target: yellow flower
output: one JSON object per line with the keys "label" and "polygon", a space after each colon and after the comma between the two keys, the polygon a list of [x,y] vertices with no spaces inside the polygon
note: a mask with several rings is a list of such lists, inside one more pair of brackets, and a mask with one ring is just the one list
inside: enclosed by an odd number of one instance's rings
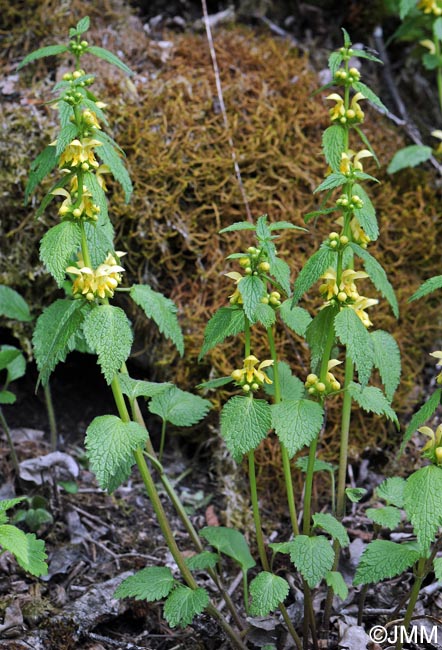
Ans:
{"label": "yellow flower", "polygon": [[427,436],[429,440],[422,449],[422,454],[426,457],[430,458],[433,462],[435,461],[437,465],[442,465],[442,425],[439,425],[434,433],[430,427],[424,426],[417,430]]}
{"label": "yellow flower", "polygon": [[335,367],[341,364],[342,362],[336,359],[329,360],[327,369],[328,371],[326,375],[326,381],[330,390],[335,391],[340,390],[341,386],[334,376],[330,371]]}
{"label": "yellow flower", "polygon": [[[334,296],[338,296],[340,292],[345,293],[347,297],[351,298],[355,300],[359,298],[356,285],[355,284],[355,280],[368,278],[368,274],[362,271],[356,271],[352,269],[345,270],[341,275],[341,281],[338,287],[336,280],[336,272],[333,268],[329,268],[320,278],[326,280],[326,282],[320,286],[319,290],[326,300],[331,300]],[[344,298],[341,302],[345,302],[345,295]]]}
{"label": "yellow flower", "polygon": [[321,277],[320,279],[326,280],[324,284],[320,285],[319,292],[323,295],[326,300],[329,300],[339,293],[339,290],[336,283],[336,272],[333,268],[329,268]]}
{"label": "yellow flower", "polygon": [[345,113],[344,100],[340,95],[336,93],[332,93],[326,97],[327,100],[331,100],[336,102],[335,106],[330,109],[329,112],[331,121],[339,120],[343,117],[345,117]]}
{"label": "yellow flower", "polygon": [[363,171],[363,167],[361,162],[360,162],[363,158],[372,157],[372,154],[366,149],[364,149],[357,153],[356,154],[353,150],[349,150],[341,154],[341,160],[340,169],[341,173],[345,174],[349,174],[355,170],[359,171]]}
{"label": "yellow flower", "polygon": [[[70,266],[65,271],[76,276],[72,288],[73,295],[84,295],[89,302],[97,297],[102,299],[112,297],[116,288],[121,281],[121,273],[125,271],[117,262],[114,256],[109,253],[105,261],[94,270],[84,265],[84,260],[80,254],[76,266]],[[116,252],[115,255],[118,259],[126,253]]]}
{"label": "yellow flower", "polygon": [[61,155],[59,165],[62,168],[64,165],[79,166],[85,163],[94,168],[98,168],[99,164],[95,158],[94,152],[94,148],[101,145],[101,144],[97,139],[85,138],[82,141],[75,139],[67,146]]}
{"label": "yellow flower", "polygon": [[[85,217],[93,221],[97,221],[98,217],[97,216],[100,210],[98,206],[93,203],[92,195],[88,192],[86,187],[83,185],[83,192],[81,200],[78,205],[71,195],[65,188],[58,188],[52,191],[52,194],[58,196],[64,196],[65,198],[58,211],[61,217],[65,216],[70,213],[76,218]],[[74,184],[78,185],[78,182]]]}
{"label": "yellow flower", "polygon": [[422,10],[426,14],[432,14],[436,16],[442,16],[442,9],[441,2],[437,0],[420,0],[417,5],[418,8]]}
{"label": "yellow flower", "polygon": [[101,129],[101,127],[98,120],[96,115],[95,112],[88,110],[84,110],[82,114],[83,119],[89,128],[92,128]]}
{"label": "yellow flower", "polygon": [[265,368],[273,365],[273,360],[265,360],[259,364],[258,368],[254,367],[260,362],[254,355],[250,355],[244,359],[244,364],[242,369],[234,370],[231,375],[232,377],[237,383],[249,385],[254,391],[265,383],[272,384],[272,380],[262,371]]}
{"label": "yellow flower", "polygon": [[[362,93],[358,92],[353,97],[351,101],[350,108],[347,112],[347,117],[353,117],[360,121],[364,120],[364,113],[360,107],[358,102],[366,98],[364,96]],[[354,115],[348,115],[349,111],[353,111]]]}
{"label": "yellow flower", "polygon": [[[361,226],[357,218],[353,217],[350,222],[350,227],[352,235],[352,241],[360,245],[361,247],[366,248],[368,244],[371,240],[365,232]],[[336,221],[337,225],[344,226],[344,217],[339,217]]]}
{"label": "yellow flower", "polygon": [[[432,136],[437,138],[440,140],[442,140],[442,131],[440,130],[434,130],[436,131],[432,131],[431,134]],[[442,143],[441,141],[435,151],[435,154],[438,155],[442,153]]]}
{"label": "yellow flower", "polygon": [[[236,288],[233,294],[229,295],[229,300],[231,304],[242,304],[243,302],[242,297],[240,293],[238,288]],[[228,277],[235,280],[235,285],[237,285],[243,277],[240,273],[233,271],[225,274]]]}
{"label": "yellow flower", "polygon": [[[439,360],[437,364],[436,362],[436,367],[442,367],[442,351],[437,351],[429,354]],[[438,375],[436,379],[437,384],[442,384],[442,370]]]}
{"label": "yellow flower", "polygon": [[365,311],[365,310],[374,305],[378,304],[378,299],[371,299],[361,296],[360,295],[354,303],[349,305],[350,308],[353,309],[361,320],[364,326],[368,328],[373,325],[369,318]]}

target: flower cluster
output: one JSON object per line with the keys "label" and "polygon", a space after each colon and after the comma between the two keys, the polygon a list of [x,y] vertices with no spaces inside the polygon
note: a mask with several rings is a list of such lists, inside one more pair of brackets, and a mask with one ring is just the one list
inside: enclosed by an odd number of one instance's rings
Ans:
{"label": "flower cluster", "polygon": [[364,297],[359,294],[355,281],[369,277],[367,273],[351,269],[343,270],[340,281],[338,285],[336,272],[333,268],[329,268],[320,278],[326,281],[320,285],[319,290],[321,294],[326,300],[325,306],[329,305],[333,302],[337,303],[340,307],[349,307],[353,309],[361,320],[365,327],[369,328],[372,324],[365,310],[372,306],[378,304],[378,300]]}
{"label": "flower cluster", "polygon": [[426,14],[432,14],[435,16],[442,16],[442,2],[439,0],[420,0],[417,5],[418,8],[422,10]]}
{"label": "flower cluster", "polygon": [[346,109],[344,100],[338,93],[332,93],[326,97],[327,100],[331,100],[336,102],[334,107],[329,110],[330,118],[332,122],[338,122],[341,124],[356,124],[362,122],[364,118],[364,113],[359,105],[359,101],[366,99],[362,93],[358,92],[353,97],[350,104],[350,108]]}
{"label": "flower cluster", "polygon": [[422,449],[422,455],[428,458],[437,465],[442,465],[442,425],[439,425],[435,432],[429,427],[425,426],[419,428],[418,431],[427,436],[429,440]]}
{"label": "flower cluster", "polygon": [[305,384],[308,393],[313,396],[325,396],[333,392],[339,391],[341,387],[340,382],[336,380],[331,371],[333,368],[342,363],[340,360],[332,359],[328,362],[326,378],[323,382],[316,374],[312,373],[308,375]]}
{"label": "flower cluster", "polygon": [[125,271],[118,263],[119,259],[126,253],[116,251],[115,256],[109,253],[104,262],[95,269],[85,266],[83,257],[79,254],[76,266],[69,266],[65,272],[76,276],[72,286],[72,292],[74,297],[78,297],[84,296],[89,302],[97,298],[103,299],[113,297],[115,291],[122,278],[121,273]]}
{"label": "flower cluster", "polygon": [[[258,359],[253,355],[250,355],[244,359],[243,368],[234,370],[231,374],[231,376],[240,387],[247,393],[258,390],[264,383],[271,384],[274,382],[263,372],[263,368],[265,368],[273,365],[273,360],[266,360],[260,363]],[[259,364],[257,368],[255,366]]]}

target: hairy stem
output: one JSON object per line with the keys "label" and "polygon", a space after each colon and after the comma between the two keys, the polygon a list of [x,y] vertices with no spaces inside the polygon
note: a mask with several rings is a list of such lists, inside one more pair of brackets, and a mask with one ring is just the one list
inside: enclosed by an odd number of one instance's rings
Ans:
{"label": "hairy stem", "polygon": [[48,416],[50,432],[50,437],[51,449],[55,451],[58,443],[57,428],[55,413],[50,386],[49,382],[43,386],[44,392],[46,408]]}
{"label": "hairy stem", "polygon": [[[426,562],[426,558],[421,558],[418,563],[415,580],[411,591],[407,608],[402,624],[403,629],[408,630],[413,614],[414,609],[416,604],[423,581],[426,575],[425,568]],[[400,637],[396,644],[396,650],[402,650],[403,643]]]}

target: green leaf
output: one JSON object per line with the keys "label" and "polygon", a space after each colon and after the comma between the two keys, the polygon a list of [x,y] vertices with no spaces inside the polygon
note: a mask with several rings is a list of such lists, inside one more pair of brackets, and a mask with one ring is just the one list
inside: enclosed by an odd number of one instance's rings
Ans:
{"label": "green leaf", "polygon": [[[12,346],[6,345],[0,346],[0,351],[14,350],[19,353],[6,364],[7,376],[7,380],[8,384],[24,376],[26,369],[26,360],[23,354],[18,350]],[[2,363],[0,360],[0,368],[2,368]],[[1,357],[1,351],[0,354]]]}
{"label": "green leaf", "polygon": [[[282,400],[297,400],[304,396],[304,385],[302,381],[292,374],[290,367],[287,363],[280,361],[278,364],[278,369],[280,389],[280,396]],[[271,384],[265,384],[264,389],[267,394],[272,396],[275,394],[274,377],[274,369],[272,365],[266,370],[268,377],[274,382]]]}
{"label": "green leaf", "polygon": [[346,530],[342,523],[329,513],[317,513],[313,515],[313,520],[314,528],[321,528],[335,540],[337,540],[341,548],[346,548],[350,543],[350,541]]}
{"label": "green leaf", "polygon": [[326,178],[313,192],[316,193],[321,191],[330,190],[345,185],[349,179],[344,174],[340,173],[330,173]]}
{"label": "green leaf", "polygon": [[133,73],[129,67],[121,61],[118,57],[108,50],[101,47],[95,46],[89,46],[86,51],[89,53],[94,55],[101,59],[106,61],[111,64],[117,67],[127,74],[132,75]]}
{"label": "green leaf", "polygon": [[363,201],[363,205],[361,208],[355,209],[354,213],[365,232],[373,241],[377,240],[379,233],[379,228],[376,215],[376,212],[370,198],[362,186],[354,183],[352,193],[356,195]]}
{"label": "green leaf", "polygon": [[369,150],[373,157],[379,169],[380,163],[378,158],[368,139],[364,133],[358,126],[353,126],[354,129],[357,133],[368,150]]}
{"label": "green leaf", "polygon": [[419,552],[405,544],[398,544],[394,542],[383,540],[375,540],[368,544],[361,557],[354,580],[354,585],[376,583],[381,580],[399,575],[414,564],[419,558]]}
{"label": "green leaf", "polygon": [[15,394],[10,391],[6,390],[0,390],[0,404],[10,405],[15,403],[16,402],[16,398]]}
{"label": "green leaf", "polygon": [[71,180],[75,174],[72,172],[70,172],[65,174],[55,183],[51,186],[48,192],[44,197],[39,206],[35,214],[35,218],[36,220],[44,213],[46,209],[55,198],[55,195],[51,193],[56,189],[66,186]]}
{"label": "green leaf", "polygon": [[44,57],[57,55],[68,51],[68,47],[64,45],[58,44],[47,46],[38,49],[32,52],[25,57],[18,66],[16,70],[19,70],[26,65],[34,61]]}
{"label": "green leaf", "polygon": [[285,445],[290,457],[293,457],[295,453],[313,441],[321,429],[323,424],[324,413],[322,407],[319,403],[305,399],[300,399],[296,400],[285,400],[279,403],[271,406],[272,420],[272,426],[281,442]]}
{"label": "green leaf", "polygon": [[422,62],[425,69],[432,71],[442,67],[442,57],[428,52],[422,56]]}
{"label": "green leaf", "polygon": [[269,231],[285,229],[298,230],[306,232],[308,230],[307,229],[295,225],[290,222],[282,220],[282,221],[275,222],[268,224]]}
{"label": "green leaf", "polygon": [[184,352],[184,341],[182,332],[177,317],[177,308],[174,302],[160,293],[153,290],[147,285],[132,285],[130,294],[135,303],[140,306],[148,317],[154,320],[162,334],[174,344],[182,357]]}
{"label": "green leaf", "polygon": [[44,541],[36,539],[35,534],[26,534],[21,530],[12,525],[4,524],[0,526],[0,546],[12,553],[21,567],[33,575],[38,576],[46,575],[48,571],[45,561],[47,557],[45,551],[45,546]]}
{"label": "green leaf", "polygon": [[167,567],[153,567],[148,567],[141,570],[121,582],[114,593],[113,598],[120,599],[131,597],[137,600],[144,600],[149,602],[153,602],[159,600],[168,596],[174,585],[175,581],[171,570]]}
{"label": "green leaf", "polygon": [[293,301],[292,305],[299,301],[303,294],[308,291],[311,287],[325,272],[328,268],[333,267],[336,259],[336,253],[331,250],[328,246],[323,246],[310,257],[298,276],[295,282]]}
{"label": "green leaf", "polygon": [[352,49],[350,53],[352,57],[362,58],[368,60],[378,63],[383,64],[383,62],[380,58],[365,50],[356,49]]}
{"label": "green leaf", "polygon": [[408,517],[412,524],[419,543],[425,552],[433,542],[437,532],[442,523],[442,511],[440,505],[440,496],[442,492],[442,468],[434,465],[429,465],[418,470],[408,477],[404,490],[404,506]]}
{"label": "green leaf", "polygon": [[293,331],[300,336],[304,337],[308,326],[312,323],[312,318],[308,312],[308,311],[298,306],[292,306],[292,300],[286,300],[281,305],[279,311],[282,321]]}
{"label": "green leaf", "polygon": [[266,295],[266,288],[264,283],[258,276],[248,275],[250,276],[245,276],[238,282],[238,289],[241,295],[243,302],[243,307],[246,314],[250,321],[255,321],[255,311],[261,300]]}
{"label": "green leaf", "polygon": [[0,370],[6,369],[8,365],[14,361],[20,354],[20,350],[12,346],[1,346],[0,351]]}
{"label": "green leaf", "polygon": [[344,45],[346,48],[350,48],[352,44],[351,41],[350,37],[348,33],[345,29],[346,28],[341,27],[341,30],[343,34],[344,41]]}
{"label": "green leaf", "polygon": [[374,257],[364,249],[355,243],[349,243],[355,253],[363,262],[365,270],[376,288],[387,300],[391,307],[394,315],[398,318],[399,316],[399,309],[396,297],[393,289],[384,270]]}
{"label": "green leaf", "polygon": [[365,495],[367,491],[363,488],[346,488],[345,493],[349,500],[353,503],[358,503]]}
{"label": "green leaf", "polygon": [[122,373],[119,376],[119,380],[122,392],[129,397],[130,402],[140,397],[150,398],[162,393],[167,389],[171,388],[173,384],[169,382],[161,383],[137,380],[133,379],[128,374]]}
{"label": "green leaf", "polygon": [[442,275],[438,275],[440,276],[435,276],[430,278],[425,281],[413,295],[409,298],[409,302],[410,302],[423,297],[436,290],[442,288]]}
{"label": "green leaf", "polygon": [[221,413],[221,434],[225,441],[228,448],[234,459],[239,462],[244,454],[257,448],[260,443],[266,436],[271,427],[271,413],[270,406],[266,401],[255,399],[251,395],[246,397],[238,396],[232,397],[224,406]]}
{"label": "green leaf", "polygon": [[79,222],[63,221],[47,231],[43,237],[40,244],[40,258],[56,281],[60,288],[66,276],[66,269],[73,258],[79,249],[81,244],[81,231]]}
{"label": "green leaf", "polygon": [[387,168],[388,173],[392,174],[403,169],[416,166],[426,161],[431,157],[432,153],[431,147],[422,145],[410,145],[396,152],[389,164]]}
{"label": "green leaf", "polygon": [[442,40],[442,18],[439,17],[434,21],[433,26],[433,33],[436,38],[440,40]]}
{"label": "green leaf", "polygon": [[385,388],[385,392],[387,399],[391,402],[395,392],[400,382],[401,372],[401,360],[399,348],[394,338],[388,333],[382,330],[377,330],[370,334],[374,349],[374,365],[379,371],[382,382]]}
{"label": "green leaf", "polygon": [[46,385],[50,375],[59,362],[63,362],[71,349],[70,344],[85,317],[82,311],[82,301],[59,299],[43,311],[37,321],[33,336],[34,353],[39,371],[39,381]]}
{"label": "green leaf", "polygon": [[58,161],[58,157],[56,154],[56,147],[52,145],[48,145],[37,157],[30,165],[29,179],[28,180],[25,191],[25,205],[27,204],[30,196],[43,179],[54,169]]}
{"label": "green leaf", "polygon": [[149,404],[149,411],[159,416],[164,420],[180,427],[188,427],[195,424],[205,417],[211,406],[210,401],[188,392],[183,391],[175,386],[173,386],[154,396]]}
{"label": "green leaf", "polygon": [[108,217],[104,214],[100,213],[97,223],[91,223],[87,222],[84,224],[88,246],[90,251],[92,265],[96,268],[102,263],[103,263],[108,254],[113,251],[114,247],[113,238],[114,240],[114,229]]}
{"label": "green leaf", "polygon": [[255,320],[259,322],[267,329],[275,323],[276,319],[276,314],[274,309],[270,305],[259,303],[256,308],[254,314]]}
{"label": "green leaf", "polygon": [[279,603],[283,603],[289,592],[289,583],[283,578],[266,571],[262,571],[250,582],[250,592],[252,599],[250,610],[251,616],[267,616],[272,611],[278,608]]}
{"label": "green leaf", "polygon": [[433,562],[435,577],[438,582],[442,582],[442,559],[440,556],[439,558],[435,558]]}
{"label": "green leaf", "polygon": [[0,513],[3,513],[10,509],[14,508],[18,504],[23,502],[28,497],[22,496],[14,498],[0,501]]}
{"label": "green leaf", "polygon": [[235,529],[221,526],[209,526],[204,528],[200,531],[200,535],[212,546],[219,552],[231,558],[240,565],[243,571],[253,568],[256,564],[250,552],[246,539],[240,532]]}
{"label": "green leaf", "polygon": [[297,535],[291,544],[290,556],[293,563],[300,572],[308,584],[310,588],[314,588],[326,575],[332,568],[334,561],[334,554],[333,549],[326,537],[322,536],[315,536],[311,537],[304,535]]}
{"label": "green leaf", "polygon": [[76,27],[76,35],[80,35],[84,33],[89,30],[90,26],[90,20],[88,16],[84,16],[77,24]]}
{"label": "green leaf", "polygon": [[219,231],[220,235],[227,232],[231,232],[247,230],[251,230],[255,231],[256,229],[255,225],[249,222],[244,221],[240,222],[236,222],[227,227],[224,228]]}
{"label": "green leaf", "polygon": [[125,194],[126,203],[129,203],[133,190],[133,186],[128,172],[118,152],[111,146],[107,144],[103,144],[97,148],[97,153],[103,162],[105,164],[109,167],[113,176],[121,185]]}
{"label": "green leaf", "polygon": [[327,162],[330,166],[333,172],[339,173],[341,161],[341,154],[346,150],[346,130],[338,125],[332,125],[325,130],[323,134],[322,141],[324,153]]}
{"label": "green leaf", "polygon": [[84,320],[83,330],[87,344],[98,355],[98,362],[107,383],[111,384],[115,376],[130,355],[133,339],[131,325],[125,313],[121,308],[109,305],[100,305],[93,308]]}
{"label": "green leaf", "polygon": [[199,355],[199,361],[209,351],[218,344],[223,342],[229,336],[236,335],[244,331],[245,323],[243,310],[241,308],[233,307],[222,307],[216,311],[209,321],[205,329],[203,346]]}
{"label": "green leaf", "polygon": [[342,344],[346,346],[347,354],[355,364],[361,385],[366,385],[370,378],[374,360],[374,350],[372,340],[368,331],[354,310],[350,308],[343,308],[336,317],[334,323],[336,333]]}
{"label": "green leaf", "polygon": [[[84,172],[83,177],[83,185],[92,195],[94,203],[100,208],[99,219],[95,224],[91,224],[96,228],[101,227],[106,223],[111,225],[108,216],[108,204],[105,192],[99,183],[95,174],[90,172]],[[109,249],[113,251],[113,246]]]}
{"label": "green leaf", "polygon": [[17,320],[23,322],[28,322],[32,320],[28,304],[20,294],[8,286],[0,285],[0,315],[10,319]]}
{"label": "green leaf", "polygon": [[378,415],[384,415],[398,426],[398,422],[396,414],[391,407],[389,402],[379,388],[371,386],[362,387],[362,386],[354,382],[350,382],[348,389],[353,400],[356,401],[363,410],[374,413]]}
{"label": "green leaf", "polygon": [[403,508],[404,504],[404,495],[405,481],[402,477],[394,476],[383,481],[376,489],[376,493],[379,498],[384,500],[388,504],[394,505],[398,508]]}
{"label": "green leaf", "polygon": [[[327,471],[333,475],[336,470],[336,466],[332,465],[332,464],[322,460],[316,458],[314,463],[313,472],[322,471]],[[304,456],[297,459],[296,463],[296,467],[302,471],[307,473],[308,463],[309,459],[308,456]]]}
{"label": "green leaf", "polygon": [[59,156],[64,150],[70,142],[76,138],[79,134],[77,125],[70,122],[63,127],[58,135],[56,142],[56,155]]}
{"label": "green leaf", "polygon": [[417,4],[417,0],[400,0],[399,5],[399,13],[401,20],[403,20]]}
{"label": "green leaf", "polygon": [[332,76],[333,77],[343,61],[343,57],[341,53],[339,52],[332,52],[329,57],[328,62],[328,66]]}
{"label": "green leaf", "polygon": [[90,466],[96,477],[100,487],[106,490],[110,493],[119,487],[129,477],[131,468],[135,461],[133,452],[144,447],[147,435],[146,430],[136,422],[124,422],[119,418],[113,415],[103,415],[95,418],[86,430],[85,444]]}
{"label": "green leaf", "polygon": [[185,559],[185,562],[190,571],[200,571],[215,567],[218,561],[218,554],[208,551],[203,551]]}
{"label": "green leaf", "polygon": [[320,209],[307,213],[304,217],[304,222],[307,223],[312,219],[320,216],[330,214],[336,211],[337,209],[335,206],[333,207]]}
{"label": "green leaf", "polygon": [[307,328],[305,336],[311,351],[311,364],[314,369],[320,360],[321,360],[324,353],[328,335],[331,328],[334,328],[334,321],[339,309],[338,305],[333,304],[320,310]]}
{"label": "green leaf", "polygon": [[233,378],[230,376],[228,377],[222,377],[207,381],[200,384],[196,386],[197,389],[201,389],[208,390],[218,388],[224,386],[229,383],[233,382]]}
{"label": "green leaf", "polygon": [[413,416],[406,429],[400,449],[400,453],[402,452],[405,446],[409,441],[417,429],[425,423],[433,414],[441,403],[442,388],[437,388],[430,397]]}
{"label": "green leaf", "polygon": [[200,588],[192,589],[188,587],[180,585],[170,594],[166,601],[164,608],[164,616],[172,629],[177,626],[184,628],[191,623],[196,615],[202,613],[209,603],[209,596],[207,592],[204,588]]}
{"label": "green leaf", "polygon": [[398,526],[401,520],[401,511],[397,508],[393,506],[387,506],[380,508],[367,508],[365,515],[370,519],[376,524],[383,527],[388,529],[393,530]]}
{"label": "green leaf", "polygon": [[277,257],[271,262],[270,274],[274,277],[276,281],[286,294],[286,295],[290,295],[290,268],[288,264],[283,260]]}
{"label": "green leaf", "polygon": [[352,83],[353,89],[357,91],[362,93],[367,100],[368,100],[374,105],[388,114],[388,109],[383,103],[379,97],[365,84],[359,81]]}
{"label": "green leaf", "polygon": [[325,575],[326,584],[333,590],[334,594],[343,600],[347,599],[348,593],[348,588],[341,573],[337,571],[330,571]]}

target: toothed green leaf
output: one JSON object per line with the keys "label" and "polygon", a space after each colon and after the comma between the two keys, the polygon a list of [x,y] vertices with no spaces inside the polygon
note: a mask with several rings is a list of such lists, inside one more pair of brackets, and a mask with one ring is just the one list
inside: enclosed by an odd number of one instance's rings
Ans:
{"label": "toothed green leaf", "polygon": [[404,506],[408,517],[412,524],[419,543],[424,550],[427,550],[434,540],[437,532],[442,523],[442,511],[440,505],[440,496],[442,492],[442,468],[434,465],[429,465],[418,470],[408,477],[404,490]]}
{"label": "toothed green leaf", "polygon": [[291,458],[303,447],[310,444],[316,437],[321,429],[323,422],[324,414],[322,406],[316,402],[305,399],[300,399],[296,400],[284,400],[277,404],[271,405],[272,421],[272,426],[281,442],[283,443]]}
{"label": "toothed green leaf", "polygon": [[299,301],[303,294],[307,292],[312,286],[329,268],[334,266],[336,258],[336,253],[327,246],[323,246],[311,256],[299,274],[295,282],[292,305]]}
{"label": "toothed green leaf", "polygon": [[5,317],[9,319],[17,320],[23,322],[28,322],[32,320],[28,304],[26,302],[20,294],[8,286],[0,285],[0,317]]}
{"label": "toothed green leaf", "polygon": [[153,602],[159,600],[168,596],[174,585],[175,581],[171,570],[167,567],[147,567],[122,581],[116,590],[113,597],[117,599],[121,599],[131,597],[137,600],[144,600],[149,602]]}
{"label": "toothed green leaf", "polygon": [[245,276],[238,282],[238,289],[242,297],[244,310],[249,320],[254,321],[256,309],[260,303],[262,298],[267,295],[266,292],[266,288],[264,283],[258,276],[248,275],[250,276]]}
{"label": "toothed green leaf", "polygon": [[388,333],[382,330],[377,330],[370,334],[374,349],[374,365],[379,371],[380,376],[385,389],[385,393],[388,400],[391,401],[400,382],[401,372],[401,360],[399,348],[394,338]]}
{"label": "toothed green leaf", "polygon": [[363,410],[374,413],[378,415],[384,415],[398,426],[398,422],[396,414],[391,407],[389,402],[379,388],[371,386],[362,387],[361,385],[351,381],[348,388],[350,394],[353,400],[356,401]]}
{"label": "toothed green leaf", "polygon": [[211,406],[209,401],[191,393],[183,391],[175,386],[173,386],[153,397],[148,406],[150,412],[159,416],[164,420],[180,427],[188,427],[195,424],[205,417]]}
{"label": "toothed green leaf", "polygon": [[218,561],[218,554],[208,551],[203,551],[195,555],[185,559],[185,562],[188,568],[192,571],[198,571],[205,570],[209,568],[214,568]]}
{"label": "toothed green leaf", "polygon": [[354,243],[349,243],[355,253],[363,262],[365,270],[376,288],[388,301],[396,318],[399,318],[399,309],[396,297],[393,288],[390,283],[384,270],[377,260],[366,250]]}
{"label": "toothed green leaf", "polygon": [[102,162],[108,166],[113,176],[121,185],[125,194],[126,203],[129,203],[133,190],[132,183],[128,172],[118,152],[111,146],[107,144],[103,144],[97,148],[97,155],[101,158]]}
{"label": "toothed green leaf", "polygon": [[83,330],[87,344],[97,354],[100,367],[107,383],[111,384],[115,376],[129,356],[132,347],[133,337],[131,326],[127,316],[121,308],[109,305],[100,305],[93,308],[84,321]]}
{"label": "toothed green leaf", "polygon": [[173,384],[169,382],[161,383],[138,380],[133,379],[126,374],[120,374],[119,377],[120,384],[123,394],[127,395],[131,401],[136,399],[139,397],[151,398],[162,393],[173,386]]}
{"label": "toothed green leaf", "polygon": [[401,511],[397,508],[393,506],[388,506],[380,508],[368,508],[366,511],[366,516],[370,519],[376,524],[383,527],[388,529],[393,530],[398,526],[401,520]]}
{"label": "toothed green leaf", "polygon": [[440,276],[435,276],[430,278],[423,283],[411,297],[409,300],[410,302],[423,297],[436,290],[442,288],[442,275],[438,275]]}
{"label": "toothed green leaf", "polygon": [[[280,396],[283,401],[288,400],[300,400],[304,395],[304,384],[300,379],[292,374],[290,367],[287,363],[280,361],[282,362],[278,362],[278,368]],[[267,394],[272,396],[275,394],[274,371],[274,367],[272,365],[266,369],[266,373],[273,383],[264,385],[264,389]]]}
{"label": "toothed green leaf", "polygon": [[113,415],[97,416],[88,427],[86,433],[85,444],[91,469],[94,473],[101,488],[111,492],[118,488],[130,476],[131,468],[135,461],[133,453],[136,449],[142,449],[146,442],[147,433],[144,427],[134,422],[125,422]]}
{"label": "toothed green leaf", "polygon": [[135,303],[141,307],[149,319],[153,319],[162,334],[174,344],[182,357],[184,350],[184,340],[177,316],[177,308],[174,302],[160,293],[153,290],[147,285],[133,285],[130,290],[130,294]]}
{"label": "toothed green leaf", "polygon": [[324,153],[327,162],[330,166],[333,172],[339,173],[341,161],[341,156],[346,148],[346,130],[342,127],[338,125],[332,125],[325,130],[323,134],[322,141]]}
{"label": "toothed green leaf", "polygon": [[195,616],[203,612],[209,603],[209,596],[206,590],[202,588],[192,589],[185,586],[178,586],[167,598],[164,608],[164,616],[172,629],[177,626],[184,628],[192,622]]}
{"label": "toothed green leaf", "polygon": [[341,548],[345,548],[349,545],[350,541],[346,530],[342,523],[329,513],[317,513],[313,515],[313,520],[314,528],[321,528],[326,532],[334,539],[338,541]]}
{"label": "toothed green leaf", "polygon": [[422,145],[411,145],[397,151],[390,162],[387,168],[388,173],[393,174],[404,169],[414,167],[428,160],[433,153],[431,147]]}
{"label": "toothed green leaf", "polygon": [[356,367],[361,385],[366,385],[370,378],[373,366],[374,358],[374,350],[372,340],[368,331],[354,310],[350,308],[344,308],[337,315],[334,321],[334,325],[336,333],[342,344],[346,346],[347,354],[351,359]]}
{"label": "toothed green leaf", "polygon": [[37,157],[31,164],[30,168],[29,177],[25,191],[25,205],[27,204],[30,196],[43,179],[54,169],[58,161],[58,157],[56,154],[56,147],[52,145],[48,145]]}
{"label": "toothed green leaf", "polygon": [[394,505],[398,508],[403,508],[404,504],[404,497],[405,479],[396,476],[384,480],[376,489],[376,493],[379,498],[384,500],[388,504]]}
{"label": "toothed green leaf", "polygon": [[56,281],[58,286],[61,287],[66,277],[66,269],[80,248],[81,242],[81,231],[79,223],[70,221],[63,221],[47,231],[43,237],[40,244],[40,258]]}
{"label": "toothed green leaf", "polygon": [[47,575],[48,569],[45,561],[47,558],[44,541],[36,539],[34,534],[26,533],[12,525],[4,524],[0,526],[0,547],[12,553],[21,567],[33,575],[38,576]]}
{"label": "toothed green leaf", "polygon": [[368,544],[361,557],[356,573],[354,581],[355,585],[363,584],[378,583],[379,581],[399,575],[404,571],[412,566],[419,558],[419,552],[405,544],[399,544],[385,540],[374,540]]}
{"label": "toothed green leaf", "polygon": [[26,65],[34,61],[44,57],[57,55],[68,51],[68,47],[64,45],[60,44],[54,44],[40,48],[32,52],[26,56],[21,62],[17,68],[19,70]]}
{"label": "toothed green leaf", "polygon": [[341,600],[345,600],[348,595],[348,588],[341,573],[337,571],[330,571],[326,574],[325,578],[327,585],[333,590],[334,594],[338,596]]}
{"label": "toothed green leaf", "polygon": [[127,74],[132,75],[133,73],[129,67],[125,64],[114,54],[108,50],[98,46],[89,46],[86,51],[111,64],[117,67]]}
{"label": "toothed green leaf", "polygon": [[244,331],[245,323],[243,309],[238,307],[222,307],[211,317],[205,329],[204,336],[204,342],[199,356],[199,360],[209,351],[218,344],[223,342],[227,337],[235,335]]}
{"label": "toothed green leaf", "polygon": [[327,574],[332,568],[334,560],[334,554],[333,549],[326,537],[322,536],[315,536],[311,537],[304,535],[297,535],[294,540],[290,544],[290,556],[293,563],[300,572],[308,584],[310,588],[314,588]]}
{"label": "toothed green leaf", "polygon": [[312,318],[306,310],[298,306],[292,306],[292,300],[287,300],[282,303],[279,311],[282,321],[293,331],[300,336],[304,337],[308,326],[312,322]]}
{"label": "toothed green leaf", "polygon": [[289,592],[289,583],[283,578],[266,571],[262,571],[250,582],[250,594],[252,598],[250,609],[251,616],[268,616],[270,612],[278,608],[279,603],[283,603]]}
{"label": "toothed green leaf", "polygon": [[209,526],[204,528],[200,531],[200,535],[212,546],[219,552],[230,557],[238,563],[244,571],[254,567],[256,563],[251,554],[247,543],[244,536],[240,532],[235,529],[221,526]]}
{"label": "toothed green leaf", "polygon": [[418,428],[424,424],[434,413],[440,404],[441,402],[442,388],[437,388],[430,397],[413,416],[406,429],[400,451],[401,453],[404,448]]}
{"label": "toothed green leaf", "polygon": [[271,415],[270,406],[266,401],[253,398],[252,396],[243,397],[241,396],[233,396],[224,406],[221,413],[221,434],[224,439],[229,450],[235,460],[239,462],[243,455],[256,448],[267,435],[271,427]]}

